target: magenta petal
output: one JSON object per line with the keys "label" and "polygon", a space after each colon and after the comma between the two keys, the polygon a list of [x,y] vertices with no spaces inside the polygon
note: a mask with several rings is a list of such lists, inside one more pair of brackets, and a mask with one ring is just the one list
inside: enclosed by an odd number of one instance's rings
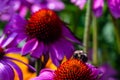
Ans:
{"label": "magenta petal", "polygon": [[23,47],[22,50],[22,55],[26,55],[27,54],[31,51],[35,50],[38,45],[38,41],[35,39],[31,39],[33,40],[30,40],[27,42],[26,43]]}
{"label": "magenta petal", "polygon": [[64,37],[72,42],[74,42],[80,44],[82,43],[71,33],[73,32],[69,32],[71,31],[65,26],[63,26],[63,36],[66,36]]}
{"label": "magenta petal", "polygon": [[60,43],[62,44],[59,44],[63,50],[65,55],[66,55],[67,59],[71,59],[69,58],[73,55],[74,49],[75,51],[73,44],[65,39],[64,38],[60,40]]}
{"label": "magenta petal", "polygon": [[54,72],[53,70],[47,69],[43,69],[40,71],[40,75],[37,77],[30,80],[53,80]]}
{"label": "magenta petal", "polygon": [[21,49],[22,48],[13,47],[11,48],[7,48],[5,51],[5,53],[15,52],[16,53],[20,53]]}
{"label": "magenta petal", "polygon": [[12,67],[7,64],[5,64],[7,63],[1,60],[0,63],[0,80],[14,80],[14,72],[12,68]]}
{"label": "magenta petal", "polygon": [[51,58],[53,63],[57,66],[61,65],[59,64],[61,63],[57,60],[56,55],[57,57],[55,50],[53,46],[50,46],[50,56]]}
{"label": "magenta petal", "polygon": [[55,53],[58,60],[62,60],[64,56],[64,52],[63,51],[62,46],[59,45],[62,43],[57,43],[57,42],[51,46],[53,46],[53,49]]}
{"label": "magenta petal", "polygon": [[44,45],[42,41],[41,43],[39,43],[35,50],[32,51],[31,56],[36,58],[40,58],[40,57],[42,54],[44,50]]}

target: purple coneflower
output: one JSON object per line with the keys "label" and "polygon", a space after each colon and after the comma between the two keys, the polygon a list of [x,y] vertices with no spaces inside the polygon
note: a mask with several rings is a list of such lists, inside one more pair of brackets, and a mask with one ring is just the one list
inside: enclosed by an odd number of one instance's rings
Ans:
{"label": "purple coneflower", "polygon": [[[49,55],[45,53],[49,53],[50,57],[51,57],[54,64],[58,66],[59,65],[59,61],[63,59],[64,55],[65,56],[69,59],[71,56],[75,48],[73,43],[77,43],[80,44],[80,41],[76,39],[67,27],[64,22],[62,22],[58,16],[57,17],[56,13],[51,10],[47,9],[41,9],[33,14],[28,21],[28,23],[22,18],[16,16],[15,19],[12,20],[11,23],[6,26],[5,31],[6,33],[10,33],[12,30],[12,32],[16,32],[18,35],[19,40],[27,39],[25,44],[22,49],[22,55],[28,55],[26,54],[30,53],[30,55],[36,58],[40,58],[40,57],[43,53],[47,56]],[[25,24],[27,23],[27,25],[26,26],[22,26],[25,25]],[[19,22],[16,21],[18,20]]]}
{"label": "purple coneflower", "polygon": [[83,61],[76,59],[73,59],[69,60],[60,65],[57,69],[57,70],[44,69],[42,70],[41,71],[39,76],[35,78],[31,79],[32,80],[100,80],[100,78],[102,74],[102,72],[98,69],[92,65],[87,63],[84,63]]}
{"label": "purple coneflower", "polygon": [[33,68],[27,64],[17,59],[10,57],[9,57],[5,55],[10,53],[8,52],[16,52],[20,51],[20,49],[15,47],[12,48],[8,47],[11,43],[13,43],[15,38],[14,37],[18,36],[15,34],[11,34],[8,38],[4,38],[7,37],[5,35],[1,36],[0,41],[0,80],[14,80],[14,75],[15,77],[14,73],[14,69],[17,73],[19,78],[19,80],[23,80],[23,75],[21,70],[18,65],[14,62],[12,61],[17,61],[22,63],[26,65],[27,66],[29,66],[33,71]]}

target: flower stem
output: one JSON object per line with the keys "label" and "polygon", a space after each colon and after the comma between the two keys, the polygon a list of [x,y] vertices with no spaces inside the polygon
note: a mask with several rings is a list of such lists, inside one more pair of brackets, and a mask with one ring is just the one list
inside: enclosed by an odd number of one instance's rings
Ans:
{"label": "flower stem", "polygon": [[36,64],[36,69],[37,73],[36,71],[37,75],[38,76],[41,69],[41,59],[37,59]]}
{"label": "flower stem", "polygon": [[97,23],[96,18],[93,14],[93,64],[96,65],[98,64],[98,53],[97,49],[98,49],[97,36]]}
{"label": "flower stem", "polygon": [[88,53],[88,48],[89,36],[90,30],[91,16],[91,10],[92,4],[92,0],[88,0],[87,5],[86,15],[85,20],[85,25],[84,34],[83,43],[84,47],[83,51],[86,53]]}
{"label": "flower stem", "polygon": [[120,30],[119,25],[117,19],[115,19],[112,15],[112,19],[114,26],[114,33],[115,31],[116,42],[119,55],[120,53]]}

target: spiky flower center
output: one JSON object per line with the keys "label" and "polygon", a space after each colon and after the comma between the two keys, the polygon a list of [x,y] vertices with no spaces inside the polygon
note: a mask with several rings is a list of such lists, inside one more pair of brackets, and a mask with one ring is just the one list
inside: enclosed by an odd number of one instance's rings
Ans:
{"label": "spiky flower center", "polygon": [[61,27],[62,23],[58,16],[57,17],[56,13],[51,10],[45,9],[41,9],[43,10],[40,10],[33,14],[28,21],[28,26],[26,27],[26,31],[29,36],[35,38],[36,38],[40,41],[42,41],[46,43],[47,41],[47,43],[52,42],[56,40],[60,37],[61,33]]}
{"label": "spiky flower center", "polygon": [[79,60],[75,59],[70,59],[72,60],[69,60],[62,64],[55,72],[54,80],[91,80],[91,75],[90,77],[91,71],[91,69],[83,62]]}
{"label": "spiky flower center", "polygon": [[0,49],[0,59],[4,54],[4,50],[1,46]]}

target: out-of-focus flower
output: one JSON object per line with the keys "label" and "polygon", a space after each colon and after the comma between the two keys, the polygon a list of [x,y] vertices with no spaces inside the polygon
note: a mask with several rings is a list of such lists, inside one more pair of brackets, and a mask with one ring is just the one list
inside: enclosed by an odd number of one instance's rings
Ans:
{"label": "out-of-focus flower", "polygon": [[21,63],[25,65],[30,67],[32,71],[33,69],[33,68],[27,64],[23,62],[20,60],[7,56],[8,53],[9,55],[9,52],[17,52],[21,50],[18,48],[15,47],[17,46],[10,48],[11,47],[7,47],[12,43],[13,43],[15,38],[13,38],[17,36],[18,35],[14,33],[8,36],[10,37],[6,38],[5,37],[7,36],[3,35],[1,36],[0,41],[0,80],[14,80],[15,74],[14,76],[15,73],[14,72],[15,70],[19,78],[19,80],[23,80],[23,75],[21,70],[18,65],[14,62],[12,61],[16,61]]}
{"label": "out-of-focus flower", "polygon": [[[41,58],[39,57],[43,54],[49,53],[53,63],[58,66],[59,65],[59,61],[61,61],[65,55],[68,59],[72,56],[74,50],[75,50],[73,43],[76,43],[81,44],[79,40],[75,38],[68,28],[67,27],[64,22],[62,22],[58,16],[57,17],[56,13],[51,10],[47,9],[43,9],[36,12],[32,15],[28,21],[28,23],[24,20],[24,19],[17,16],[11,22],[7,27],[6,25],[5,32],[8,33],[15,32],[17,33],[19,37],[19,41],[24,39],[27,38],[26,44],[23,46],[22,51],[22,55],[28,55],[26,54],[30,53],[30,55],[36,58]],[[26,24],[27,23],[27,24],[26,26],[22,26]],[[19,22],[16,21],[18,20]],[[47,55],[48,57],[48,54]]]}
{"label": "out-of-focus flower", "polygon": [[[26,74],[24,75],[23,76],[23,80],[30,80],[30,78],[32,78],[36,76],[36,73],[31,71],[27,66],[20,62],[13,60],[13,62],[15,62],[20,68],[23,74]],[[22,61],[27,64],[29,64],[29,62],[27,58],[22,56],[19,54],[14,53],[10,53],[5,55],[8,57],[9,57],[17,59]],[[15,76],[14,80],[19,80],[17,73],[15,71]]]}
{"label": "out-of-focus flower", "polygon": [[115,75],[117,75],[117,71],[112,68],[108,63],[106,63],[102,65],[99,69],[101,69],[103,72],[103,77],[102,75],[101,80],[118,80],[116,79],[115,79]]}
{"label": "out-of-focus flower", "polygon": [[67,80],[65,79],[69,80],[67,79],[72,80],[99,80],[101,75],[102,75],[102,72],[98,69],[93,66],[93,65],[86,63],[85,63],[80,60],[76,59],[73,59],[69,60],[60,65],[57,69],[58,70],[54,70],[46,69],[41,70],[40,75],[37,77],[30,80],[46,80],[44,79],[48,80],[46,79],[51,80]]}
{"label": "out-of-focus flower", "polygon": [[73,3],[81,9],[83,9],[85,4],[86,4],[87,1],[85,0],[71,0],[72,4]]}
{"label": "out-of-focus flower", "polygon": [[[96,17],[100,17],[102,15],[103,11],[104,4],[104,0],[95,0],[91,1],[93,2],[92,8],[93,12]],[[77,7],[78,5],[80,9],[83,9],[85,4],[86,4],[87,0],[71,0],[71,2],[75,4]]]}
{"label": "out-of-focus flower", "polygon": [[107,0],[108,6],[112,15],[116,18],[120,18],[120,7],[119,9],[120,5],[120,0]]}
{"label": "out-of-focus flower", "polygon": [[65,7],[64,3],[60,0],[45,0],[37,1],[37,2],[34,0],[34,6],[33,4],[31,8],[32,12],[35,12],[39,10],[40,9],[45,8],[57,11],[63,10]]}
{"label": "out-of-focus flower", "polygon": [[103,11],[104,4],[104,0],[94,0],[93,3],[93,9],[92,7],[93,11],[93,12],[96,17],[100,17],[102,15]]}
{"label": "out-of-focus flower", "polygon": [[0,20],[5,21],[11,20],[9,19],[16,13],[20,15],[21,17],[25,17],[28,11],[30,11],[32,13],[39,10],[39,9],[46,8],[58,11],[64,9],[64,7],[65,7],[63,2],[60,0],[0,0],[0,4],[1,2],[0,7]]}

